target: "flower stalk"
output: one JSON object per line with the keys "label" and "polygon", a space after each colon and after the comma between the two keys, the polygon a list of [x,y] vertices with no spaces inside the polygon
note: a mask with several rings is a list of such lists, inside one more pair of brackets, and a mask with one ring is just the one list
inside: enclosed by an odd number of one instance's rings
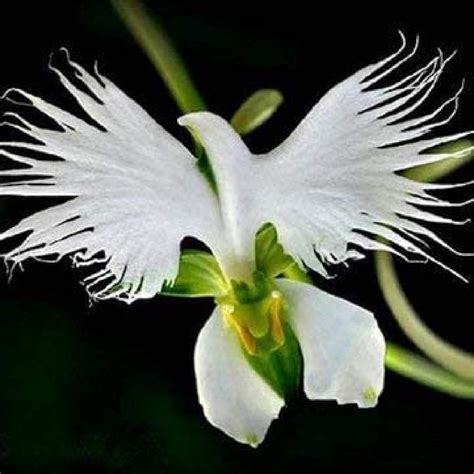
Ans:
{"label": "flower stalk", "polygon": [[[470,162],[473,158],[474,153],[470,152],[463,157],[457,157],[449,158],[445,160],[430,164],[413,168],[405,172],[404,176],[417,181],[431,182],[439,180],[454,172]],[[464,149],[467,149],[473,145],[472,140],[461,139],[451,144],[445,145],[439,148],[439,153],[450,153],[454,154]]]}
{"label": "flower stalk", "polygon": [[194,84],[185,65],[165,31],[157,20],[151,17],[140,0],[112,0],[112,4],[132,35],[147,55],[155,68],[165,83],[183,114],[207,109],[205,103]]}
{"label": "flower stalk", "polygon": [[401,328],[420,350],[441,366],[459,376],[474,381],[474,356],[445,341],[432,331],[419,317],[406,296],[401,286],[396,273],[392,256],[387,253],[378,252],[375,261],[378,280],[386,301],[394,316]]}
{"label": "flower stalk", "polygon": [[441,392],[445,393],[458,398],[474,399],[474,382],[456,376],[424,358],[395,344],[387,342],[386,360],[385,358],[386,367],[395,372],[419,383]]}

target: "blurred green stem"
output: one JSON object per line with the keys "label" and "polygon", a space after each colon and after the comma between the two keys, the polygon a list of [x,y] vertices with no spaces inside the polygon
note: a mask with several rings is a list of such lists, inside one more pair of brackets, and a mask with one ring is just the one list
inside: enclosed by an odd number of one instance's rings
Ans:
{"label": "blurred green stem", "polygon": [[205,103],[194,84],[181,58],[177,53],[171,41],[157,20],[151,17],[140,0],[112,0],[112,4],[136,40],[147,54],[152,63],[162,78],[183,113],[205,110]]}
{"label": "blurred green stem", "polygon": [[387,343],[387,349],[385,363],[388,368],[397,373],[429,387],[456,397],[470,399],[474,399],[474,383],[458,377],[443,369],[422,357],[400,347],[392,343]]}
{"label": "blurred green stem", "polygon": [[438,150],[439,153],[450,153],[454,154],[462,150],[470,150],[464,156],[448,158],[438,162],[412,168],[408,170],[404,173],[404,176],[417,181],[430,182],[439,180],[455,171],[469,162],[473,157],[473,153],[471,148],[473,144],[472,140],[463,139],[441,146]]}
{"label": "blurred green stem", "polygon": [[386,301],[395,318],[404,332],[415,344],[420,350],[443,367],[460,376],[474,381],[474,356],[456,347],[440,338],[419,318],[402,289],[395,270],[392,256],[385,252],[377,252],[375,258],[376,270],[379,283]]}
{"label": "blurred green stem", "polygon": [[[443,367],[457,375],[474,381],[474,355],[468,353],[444,340],[434,333],[420,318],[410,303],[400,284],[392,256],[385,252],[375,252],[375,262],[378,281],[385,299],[393,315],[404,332],[421,351]],[[459,140],[439,147],[435,152],[459,156],[408,170],[404,175],[411,179],[428,182],[438,180],[455,171],[472,159],[472,140]]]}

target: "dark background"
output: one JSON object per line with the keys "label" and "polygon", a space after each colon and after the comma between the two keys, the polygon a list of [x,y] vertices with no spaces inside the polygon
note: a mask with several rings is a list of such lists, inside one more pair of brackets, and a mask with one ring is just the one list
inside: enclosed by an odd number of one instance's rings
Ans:
{"label": "dark background", "polygon": [[[212,301],[173,300],[161,297],[127,306],[114,301],[91,306],[67,260],[57,265],[30,263],[24,273],[18,271],[9,285],[5,275],[0,275],[0,473],[29,473],[240,473],[317,472],[472,473],[472,404],[430,390],[389,372],[379,406],[371,411],[297,399],[273,424],[266,440],[257,451],[234,442],[207,423],[198,404],[194,382],[192,355],[197,334],[213,308]],[[467,77],[467,86],[454,129],[472,128],[474,120],[472,13],[451,2],[418,12],[398,2],[379,2],[371,8],[348,8],[340,2],[307,5],[290,2],[281,7],[250,2],[193,3],[150,1],[149,6],[160,18],[176,42],[211,109],[228,117],[253,90],[264,87],[280,88],[287,100],[273,120],[246,140],[253,150],[262,151],[278,144],[328,88],[357,69],[390,53],[399,43],[397,29],[402,29],[410,40],[421,33],[423,60],[434,54],[436,47],[461,50],[442,84],[445,95]],[[101,69],[175,135],[187,139],[175,122],[179,112],[149,62],[119,21],[106,1],[50,2],[15,1],[2,3],[0,37],[2,57],[1,90],[15,85],[60,102],[64,96],[46,65],[49,53],[66,45],[75,59],[89,68],[97,58]],[[427,322],[449,340],[472,351],[472,339],[469,324],[472,313],[472,287],[429,265],[398,265],[406,290]],[[319,285],[375,311],[386,337],[412,348],[393,320],[379,293],[370,257],[341,271],[338,279]],[[36,205],[27,200],[1,199],[0,230]],[[459,248],[472,250],[473,225],[442,230],[442,236]],[[442,259],[472,279],[473,260],[455,258],[440,252]],[[472,165],[455,174],[452,179],[473,179]],[[472,207],[458,214],[463,217],[472,216]]]}

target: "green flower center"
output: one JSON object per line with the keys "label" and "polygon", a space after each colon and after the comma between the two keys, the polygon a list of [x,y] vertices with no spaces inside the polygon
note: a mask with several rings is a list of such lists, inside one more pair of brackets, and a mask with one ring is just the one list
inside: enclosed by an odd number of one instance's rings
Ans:
{"label": "green flower center", "polygon": [[220,306],[226,324],[236,332],[243,348],[249,355],[262,355],[276,350],[284,344],[285,340],[284,323],[283,319],[284,299],[281,293],[275,289],[272,281],[259,272],[255,272],[252,277],[252,283],[232,281],[232,290],[217,302]]}

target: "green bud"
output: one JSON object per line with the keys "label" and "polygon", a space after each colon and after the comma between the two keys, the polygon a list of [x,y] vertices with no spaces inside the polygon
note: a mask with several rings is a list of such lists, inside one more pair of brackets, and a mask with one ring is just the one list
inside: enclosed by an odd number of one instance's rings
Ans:
{"label": "green bud", "polygon": [[253,131],[267,121],[276,111],[283,101],[283,96],[278,90],[270,89],[263,89],[255,92],[247,99],[242,104],[232,117],[231,124],[236,131],[241,135],[245,135]]}

